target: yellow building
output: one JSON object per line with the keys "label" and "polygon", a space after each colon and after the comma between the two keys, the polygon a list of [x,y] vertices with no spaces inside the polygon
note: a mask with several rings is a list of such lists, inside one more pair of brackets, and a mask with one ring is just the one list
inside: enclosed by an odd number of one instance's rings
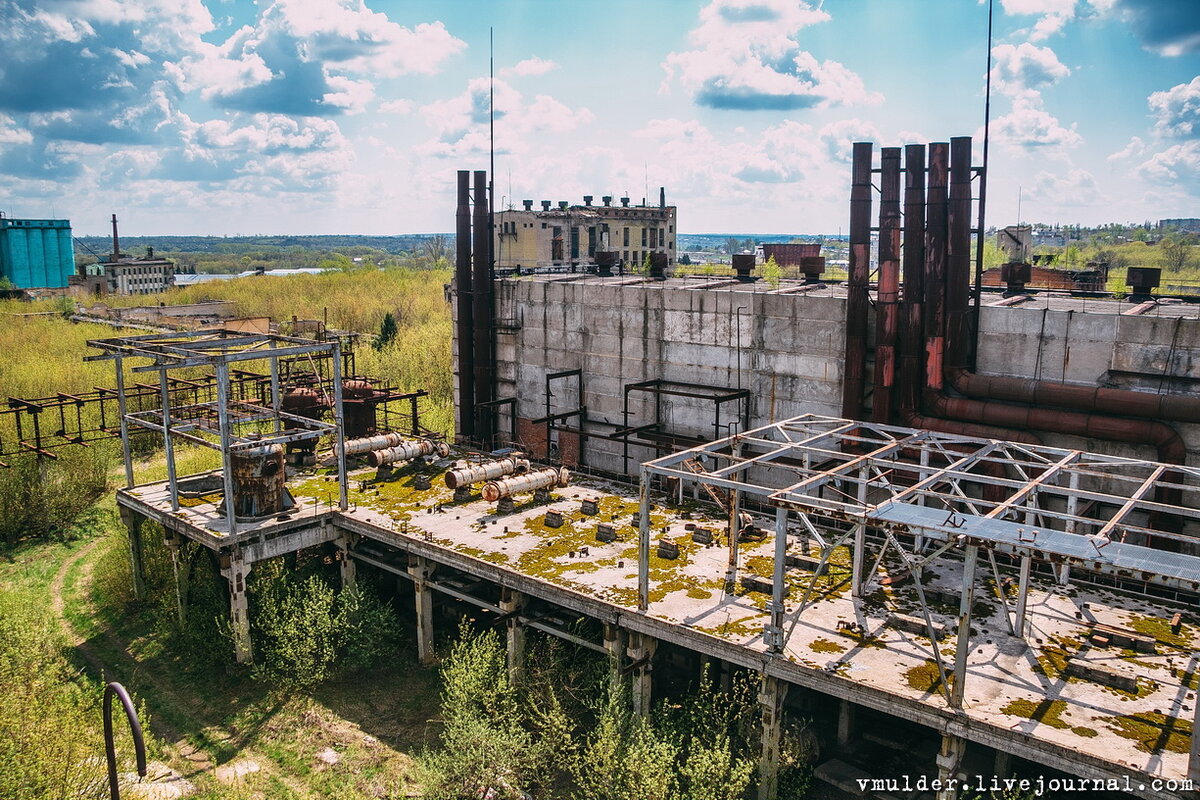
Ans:
{"label": "yellow building", "polygon": [[661,190],[659,205],[630,205],[630,197],[620,198],[620,205],[614,207],[611,196],[602,197],[602,205],[594,205],[592,196],[585,196],[583,205],[571,205],[563,200],[553,207],[550,201],[541,201],[541,210],[534,210],[532,200],[524,200],[524,210],[509,209],[495,213],[495,264],[498,269],[531,269],[560,266],[569,267],[595,263],[597,252],[615,252],[617,260],[628,267],[641,265],[651,252],[667,253],[669,268],[676,264],[676,207],[665,204],[665,191]]}

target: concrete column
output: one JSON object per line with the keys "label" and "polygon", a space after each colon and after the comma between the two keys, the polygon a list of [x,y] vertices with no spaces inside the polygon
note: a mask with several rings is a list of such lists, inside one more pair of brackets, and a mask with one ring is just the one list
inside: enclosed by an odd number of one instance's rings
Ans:
{"label": "concrete column", "polygon": [[1004,751],[996,750],[993,773],[998,777],[1002,779],[1008,776],[1011,772],[1011,754]]}
{"label": "concrete column", "polygon": [[525,606],[526,596],[520,592],[506,587],[501,590],[500,607],[505,614],[514,614],[506,620],[507,659],[509,682],[515,686],[523,680],[525,671],[526,629],[516,614]]}
{"label": "concrete column", "polygon": [[1188,777],[1196,786],[1200,786],[1200,694],[1197,694],[1193,703],[1194,711],[1193,729],[1188,766]]}
{"label": "concrete column", "polygon": [[432,589],[427,585],[433,570],[426,559],[410,555],[408,571],[413,580],[415,599],[418,659],[422,666],[432,666],[435,662],[433,623],[433,602]]}
{"label": "concrete column", "polygon": [[778,790],[778,776],[783,725],[783,706],[789,685],[781,679],[763,674],[759,696],[762,715],[762,747],[759,766],[759,777],[758,800],[774,800]]}
{"label": "concrete column", "polygon": [[839,707],[837,734],[837,742],[839,749],[847,749],[854,736],[854,726],[856,706],[846,699],[841,699]]}
{"label": "concrete column", "polygon": [[343,532],[342,536],[337,539],[334,544],[338,551],[340,580],[342,590],[352,589],[356,587],[357,564],[350,556],[350,548],[353,543],[354,534]]}
{"label": "concrete column", "polygon": [[644,467],[640,472],[638,547],[638,610],[644,612],[648,610],[649,594],[649,529],[650,503],[649,496],[651,475]]}
{"label": "concrete column", "polygon": [[244,560],[239,551],[235,550],[226,554],[222,554],[222,563],[228,565],[222,567],[221,572],[228,582],[229,590],[231,622],[235,647],[235,659],[240,665],[253,662],[253,655],[248,610],[248,602],[246,580],[253,564]]}
{"label": "concrete column", "polygon": [[[943,734],[941,749],[937,757],[938,777],[944,784],[948,781],[956,780],[960,772],[966,748],[966,740],[960,737],[947,734]],[[957,786],[953,788],[941,788],[936,795],[937,800],[957,800],[959,793]]]}
{"label": "concrete column", "polygon": [[622,673],[624,658],[627,646],[627,635],[625,630],[616,624],[604,624],[604,646],[609,655],[610,681],[613,685],[619,684],[623,677]]}
{"label": "concrete column", "polygon": [[658,641],[649,635],[638,633],[629,633],[628,655],[632,665],[643,662],[632,670],[632,702],[633,712],[640,716],[648,715],[651,709],[652,693],[652,660]]}
{"label": "concrete column", "polygon": [[145,591],[142,540],[142,526],[144,522],[144,517],[131,511],[123,506],[118,506],[121,518],[127,529],[130,559],[132,591],[135,599],[140,600],[145,598]]}
{"label": "concrete column", "polygon": [[163,541],[170,552],[176,597],[177,623],[181,629],[185,626],[187,615],[187,600],[189,593],[191,560],[186,548],[188,542],[169,530]]}

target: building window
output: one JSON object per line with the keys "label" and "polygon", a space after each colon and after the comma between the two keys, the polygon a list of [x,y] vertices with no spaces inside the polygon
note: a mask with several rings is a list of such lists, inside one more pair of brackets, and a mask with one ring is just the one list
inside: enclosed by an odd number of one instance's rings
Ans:
{"label": "building window", "polygon": [[647,229],[643,227],[641,230],[641,244],[644,248],[647,244]]}
{"label": "building window", "polygon": [[630,243],[630,229],[627,225],[624,229],[624,235],[623,246],[628,247]]}

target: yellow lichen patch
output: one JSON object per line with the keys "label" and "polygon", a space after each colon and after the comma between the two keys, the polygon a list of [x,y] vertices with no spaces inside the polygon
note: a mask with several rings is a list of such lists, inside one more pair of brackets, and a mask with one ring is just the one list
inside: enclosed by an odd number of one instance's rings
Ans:
{"label": "yellow lichen patch", "polygon": [[905,673],[906,682],[912,688],[922,692],[931,693],[941,691],[943,679],[937,664],[931,660],[926,660],[923,664],[909,669]]}
{"label": "yellow lichen patch", "polygon": [[1162,643],[1181,648],[1190,648],[1191,638],[1190,625],[1181,625],[1178,633],[1174,632],[1168,620],[1156,617],[1134,616],[1129,623],[1130,628],[1144,635],[1152,637]]}
{"label": "yellow lichen patch", "polygon": [[722,623],[712,627],[694,626],[696,630],[722,637],[743,637],[762,632],[763,617],[759,615],[749,615],[735,620],[729,617]]}
{"label": "yellow lichen patch", "polygon": [[845,652],[847,648],[833,641],[823,638],[818,638],[809,643],[809,648],[815,652],[826,653],[840,653]]}
{"label": "yellow lichen patch", "polygon": [[1191,723],[1184,720],[1169,717],[1157,712],[1144,712],[1136,714],[1107,718],[1103,718],[1104,723],[1117,734],[1135,742],[1138,749],[1150,754],[1166,751],[1178,753],[1188,753],[1193,727]]}

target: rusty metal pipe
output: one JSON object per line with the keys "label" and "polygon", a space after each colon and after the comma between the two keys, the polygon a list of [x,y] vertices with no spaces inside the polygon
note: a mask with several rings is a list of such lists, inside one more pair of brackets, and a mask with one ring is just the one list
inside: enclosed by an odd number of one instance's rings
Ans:
{"label": "rusty metal pipe", "polygon": [[404,435],[397,433],[386,433],[373,436],[347,440],[344,444],[344,449],[346,456],[355,456],[386,448],[398,446],[408,440]]}
{"label": "rusty metal pipe", "polygon": [[494,357],[492,346],[493,318],[493,285],[490,260],[491,244],[488,233],[490,216],[487,188],[487,172],[477,170],[474,174],[473,263],[472,295],[474,332],[474,353],[475,435],[479,441],[490,445],[493,435],[493,410],[485,404],[494,399],[493,384]]}
{"label": "rusty metal pipe", "polygon": [[971,244],[971,137],[953,137],[950,143],[950,188],[948,214],[948,233],[945,272],[945,302],[946,346],[944,366],[948,369],[962,367],[968,363],[970,346],[969,309],[970,268],[972,255]]}
{"label": "rusty metal pipe", "polygon": [[872,202],[871,170],[873,155],[873,144],[869,142],[855,142],[852,151],[852,180],[849,237],[849,274],[847,284],[847,304],[842,416],[848,419],[861,419],[865,384],[868,325],[870,253],[870,222]]}
{"label": "rusty metal pipe", "polygon": [[564,468],[549,468],[486,483],[481,491],[484,501],[491,502],[519,493],[533,491],[537,489],[555,487],[565,487],[569,480],[569,471]]}
{"label": "rusty metal pipe", "polygon": [[449,471],[445,474],[444,480],[448,488],[455,489],[479,482],[486,481],[516,473],[527,471],[530,466],[528,460],[519,458],[505,458],[478,464],[472,464]]}
{"label": "rusty metal pipe", "polygon": [[901,419],[902,423],[909,427],[957,435],[1001,441],[1008,441],[1034,445],[1042,444],[1041,438],[1030,432],[995,426],[923,415],[914,411],[902,412]]}
{"label": "rusty metal pipe", "polygon": [[929,144],[929,159],[927,191],[925,254],[925,325],[925,388],[940,390],[942,386],[945,343],[945,267],[947,240],[947,196],[949,147],[947,143],[938,142]]}
{"label": "rusty metal pipe", "polygon": [[877,422],[887,423],[891,421],[896,380],[896,353],[899,336],[899,293],[901,229],[900,194],[901,150],[898,146],[881,149],[881,166],[880,187],[881,199],[879,220],[876,340],[872,403],[872,419]]}
{"label": "rusty metal pipe", "polygon": [[923,370],[924,362],[920,355],[924,339],[923,329],[925,208],[925,167],[926,151],[924,145],[908,145],[905,149],[905,179],[902,262],[903,272],[903,320],[899,374],[897,378],[898,404],[901,408],[912,410],[919,406],[921,388],[924,383]]}
{"label": "rusty metal pipe", "polygon": [[147,776],[146,751],[142,729],[136,710],[130,697],[121,683],[111,682],[105,686],[103,701],[103,727],[108,778],[111,800],[120,800],[120,793],[112,718],[112,699],[114,695],[119,699],[129,724],[134,744],[137,774],[141,777]]}
{"label": "rusty metal pipe", "polygon": [[474,382],[474,322],[472,300],[472,260],[470,186],[470,171],[460,169],[457,174],[456,245],[455,278],[458,397],[458,434],[468,439],[474,437],[474,411],[475,405]]}
{"label": "rusty metal pipe", "polygon": [[375,450],[371,452],[368,458],[372,465],[377,467],[389,464],[435,454],[441,457],[449,456],[449,446],[444,442],[437,442],[430,440],[408,440],[390,448]]}

